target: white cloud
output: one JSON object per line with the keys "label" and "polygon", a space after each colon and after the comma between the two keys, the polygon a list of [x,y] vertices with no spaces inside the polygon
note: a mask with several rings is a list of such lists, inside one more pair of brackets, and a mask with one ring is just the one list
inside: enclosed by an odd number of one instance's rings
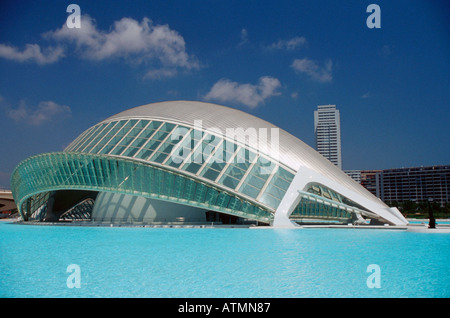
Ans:
{"label": "white cloud", "polygon": [[320,66],[315,62],[307,58],[301,59],[295,59],[291,65],[294,70],[299,73],[303,73],[307,75],[312,79],[319,82],[332,82],[332,67],[333,65],[331,60],[329,59],[325,62],[324,66]]}
{"label": "white cloud", "polygon": [[304,37],[297,37],[299,36],[286,40],[279,40],[278,42],[274,43],[270,46],[270,48],[275,49],[280,49],[293,50],[299,47],[305,46],[306,44],[306,38]]}
{"label": "white cloud", "polygon": [[20,50],[12,46],[0,44],[0,57],[20,62],[30,61],[40,64],[47,64],[56,62],[65,56],[64,48],[69,44],[75,44],[75,49],[66,52],[72,52],[79,58],[97,61],[108,59],[119,58],[135,64],[146,64],[150,69],[144,78],[159,78],[175,76],[180,69],[188,70],[201,68],[196,57],[187,53],[185,40],[181,35],[167,25],[154,25],[150,19],[144,17],[141,22],[128,18],[123,18],[114,22],[108,31],[98,30],[94,19],[87,15],[81,15],[81,28],[70,28],[64,23],[61,28],[43,34],[44,39],[56,42],[56,46],[43,49],[37,44],[27,44],[24,50]]}
{"label": "white cloud", "polygon": [[241,39],[240,44],[239,42],[238,47],[241,47],[248,43],[249,41],[248,37],[248,33],[247,29],[243,28],[241,31],[240,35]]}
{"label": "white cloud", "polygon": [[53,63],[57,61],[64,56],[64,51],[62,47],[50,48],[45,49],[42,53],[40,46],[37,44],[27,44],[24,50],[21,51],[15,47],[2,44],[0,44],[0,57],[1,57],[19,62],[33,61],[39,64],[48,64]]}
{"label": "white cloud", "polygon": [[14,121],[35,126],[38,126],[44,123],[52,120],[70,116],[71,114],[71,110],[69,106],[64,105],[60,105],[52,101],[44,101],[39,103],[38,106],[33,109],[29,107],[22,101],[17,108],[9,108],[7,111],[8,116],[14,120]]}
{"label": "white cloud", "polygon": [[93,60],[102,60],[110,58],[125,58],[133,62],[138,63],[148,62],[153,63],[158,62],[166,67],[180,68],[189,69],[198,68],[199,64],[196,58],[187,54],[184,38],[175,31],[170,29],[168,25],[154,25],[150,19],[145,18],[140,22],[130,18],[123,18],[119,21],[115,21],[109,32],[98,30],[95,24],[95,20],[84,14],[81,18],[81,28],[68,28],[65,23],[60,29],[46,33],[45,36],[59,41],[67,41],[75,43],[82,58]]}
{"label": "white cloud", "polygon": [[246,83],[242,84],[225,79],[222,79],[215,83],[209,92],[204,97],[205,100],[217,100],[221,102],[237,102],[252,108],[256,107],[264,102],[267,98],[281,94],[277,91],[281,84],[278,79],[268,76],[264,76],[259,79],[259,83],[256,85]]}
{"label": "white cloud", "polygon": [[177,73],[178,72],[174,69],[152,69],[154,70],[150,70],[145,74],[144,78],[153,79],[158,79],[174,77]]}
{"label": "white cloud", "polygon": [[368,90],[368,92],[362,95],[361,98],[364,99],[370,98],[372,96],[370,92]]}

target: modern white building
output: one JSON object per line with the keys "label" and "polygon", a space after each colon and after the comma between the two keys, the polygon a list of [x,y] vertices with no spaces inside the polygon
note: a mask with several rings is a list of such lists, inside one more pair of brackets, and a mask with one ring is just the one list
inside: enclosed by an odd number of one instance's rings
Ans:
{"label": "modern white building", "polygon": [[326,158],[342,170],[341,144],[340,121],[340,114],[338,109],[336,109],[336,105],[320,105],[314,112],[314,127],[316,142],[316,150]]}
{"label": "modern white building", "polygon": [[278,227],[293,227],[307,219],[315,221],[331,220],[343,223],[374,223],[404,225],[407,221],[398,210],[386,205],[312,148],[299,139],[273,124],[239,110],[214,104],[190,101],[170,101],[144,105],[123,111],[102,121],[83,132],[63,151],[36,155],[25,160],[16,167],[11,178],[12,192],[19,211],[24,221],[78,221],[143,224],[202,224],[237,222],[241,220],[257,222]]}

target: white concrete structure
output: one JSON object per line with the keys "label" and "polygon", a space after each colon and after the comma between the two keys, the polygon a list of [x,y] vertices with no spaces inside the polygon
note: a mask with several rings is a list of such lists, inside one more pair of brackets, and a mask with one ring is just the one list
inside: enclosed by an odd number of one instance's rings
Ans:
{"label": "white concrete structure", "polygon": [[[212,213],[252,220],[279,227],[293,226],[304,218],[319,220],[337,220],[343,223],[361,223],[368,219],[384,224],[402,225],[408,223],[397,210],[390,208],[304,142],[275,125],[239,110],[209,103],[189,101],[171,101],[145,105],[127,110],[110,117],[85,131],[62,152],[38,155],[21,162],[12,175],[12,189],[23,219],[54,219],[61,216],[79,215],[106,218],[114,223],[114,218],[124,221],[132,220],[147,223],[166,218],[170,220],[207,219]],[[78,202],[86,202],[82,207],[77,207]],[[169,204],[177,204],[167,212]],[[156,200],[167,202],[160,205]]]}

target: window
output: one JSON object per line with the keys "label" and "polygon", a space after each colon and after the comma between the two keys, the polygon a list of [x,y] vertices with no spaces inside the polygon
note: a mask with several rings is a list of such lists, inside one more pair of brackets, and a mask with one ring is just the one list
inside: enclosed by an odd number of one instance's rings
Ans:
{"label": "window", "polygon": [[170,135],[151,157],[150,160],[155,162],[162,163],[166,160],[166,159],[171,153],[174,148],[181,140],[183,136],[183,134],[179,132],[183,131],[185,135],[189,130],[188,128],[180,126],[178,126]]}
{"label": "window", "polygon": [[140,133],[137,134],[135,139],[129,145],[127,149],[123,152],[123,156],[133,157],[139,150],[153,133],[157,130],[162,123],[157,121],[153,121],[151,122],[146,120],[141,122],[133,129],[140,129]]}
{"label": "window", "polygon": [[175,125],[170,123],[163,123],[165,124],[161,125],[159,129],[155,132],[138,153],[135,157],[141,159],[148,160],[148,159],[154,151],[168,135],[171,130],[175,127]]}
{"label": "window", "polygon": [[194,132],[192,129],[189,134],[179,145],[171,154],[170,158],[167,160],[166,164],[172,167],[174,167],[178,168],[191,153],[193,149],[197,144],[199,140],[194,140]]}
{"label": "window", "polygon": [[108,124],[104,123],[97,126],[96,129],[92,130],[90,134],[89,135],[78,148],[77,151],[84,151],[87,147],[87,146],[91,144],[95,138],[96,137],[103,131]]}
{"label": "window", "polygon": [[[225,148],[225,153],[224,157],[229,159],[230,163],[226,170],[218,182],[232,189],[235,189],[246,172],[251,163],[250,160],[254,160],[256,155],[248,150],[249,149],[241,148],[239,149],[235,157],[233,158],[230,152]],[[228,149],[233,150],[234,148]]]}
{"label": "window", "polygon": [[274,170],[274,164],[260,156],[253,166],[252,169],[246,178],[239,190],[239,191],[251,197],[256,199],[260,191],[265,184],[268,178]]}
{"label": "window", "polygon": [[102,136],[99,137],[103,137],[98,140],[96,144],[92,146],[92,148],[88,151],[91,153],[97,153],[111,140],[113,136],[117,134],[118,132],[127,121],[118,121],[111,125],[109,130],[106,133],[106,128],[104,133],[104,135],[102,131]]}
{"label": "window", "polygon": [[[189,154],[187,156],[181,169],[187,171],[191,173],[196,174],[202,166],[204,162],[203,161],[202,145],[198,143],[203,139],[204,133],[196,130],[192,131],[190,140],[185,141],[187,147],[183,149],[183,154],[188,152],[190,150]],[[207,136],[205,136],[206,141]],[[190,148],[189,147],[190,143]]]}
{"label": "window", "polygon": [[284,169],[280,167],[278,167],[264,192],[260,197],[260,201],[275,209],[276,209],[284,196],[293,178],[293,174],[290,173]]}

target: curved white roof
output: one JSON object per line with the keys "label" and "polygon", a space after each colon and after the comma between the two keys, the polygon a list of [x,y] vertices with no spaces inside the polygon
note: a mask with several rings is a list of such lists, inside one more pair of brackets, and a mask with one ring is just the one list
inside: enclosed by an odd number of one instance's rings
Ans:
{"label": "curved white roof", "polygon": [[[306,168],[326,177],[339,184],[361,195],[366,199],[387,208],[389,207],[369,192],[341,170],[312,148],[302,141],[284,130],[268,122],[257,117],[239,110],[215,104],[195,101],[170,101],[149,104],[126,110],[108,118],[104,121],[116,120],[122,118],[149,118],[169,121],[190,126],[194,126],[194,121],[201,120],[203,129],[207,131],[212,128],[217,128],[225,134],[227,128],[232,129],[243,128],[243,130],[250,128],[254,128],[258,131],[259,127],[269,129],[274,128],[278,129],[279,135],[278,157],[268,151],[258,150],[275,159],[296,172],[302,168]],[[268,141],[269,149],[271,149],[270,139]],[[270,130],[268,134],[270,137]]]}

